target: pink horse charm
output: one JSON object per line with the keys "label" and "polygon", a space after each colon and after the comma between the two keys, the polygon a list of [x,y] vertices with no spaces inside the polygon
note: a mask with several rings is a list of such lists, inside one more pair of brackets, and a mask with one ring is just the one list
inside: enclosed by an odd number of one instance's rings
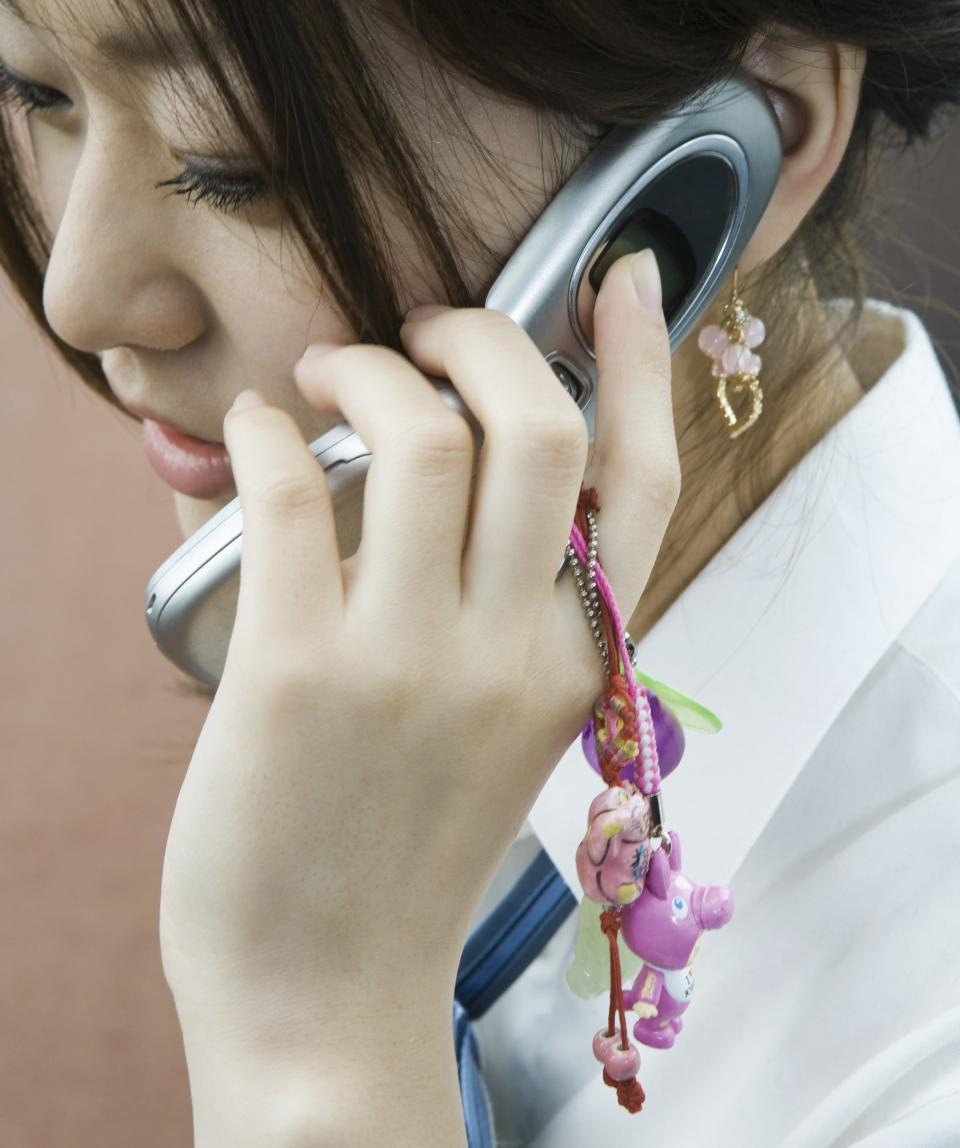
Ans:
{"label": "pink horse charm", "polygon": [[694,980],[691,967],[705,930],[719,929],[729,922],[733,913],[733,894],[727,887],[696,885],[681,873],[680,840],[672,829],[668,834],[673,845],[668,858],[662,847],[651,854],[642,894],[624,908],[621,934],[625,944],[645,961],[630,987],[623,990],[624,1007],[633,1010],[639,1018],[633,1028],[634,1038],[650,1047],[668,1048],[673,1046],[694,988]]}

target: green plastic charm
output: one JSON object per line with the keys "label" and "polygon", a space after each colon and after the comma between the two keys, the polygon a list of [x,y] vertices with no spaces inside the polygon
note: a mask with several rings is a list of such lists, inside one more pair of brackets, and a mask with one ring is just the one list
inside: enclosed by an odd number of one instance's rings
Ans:
{"label": "green plastic charm", "polygon": [[705,707],[699,703],[662,682],[656,680],[634,668],[635,679],[654,692],[659,700],[671,711],[683,727],[710,733],[715,733],[721,730],[722,724],[719,718]]}
{"label": "green plastic charm", "polygon": [[[610,941],[600,928],[600,916],[603,906],[584,895],[580,904],[574,958],[566,972],[565,979],[572,992],[580,998],[590,999],[610,990]],[[620,957],[622,983],[626,983],[634,977],[643,964],[643,959],[626,948],[619,933],[617,939]]]}

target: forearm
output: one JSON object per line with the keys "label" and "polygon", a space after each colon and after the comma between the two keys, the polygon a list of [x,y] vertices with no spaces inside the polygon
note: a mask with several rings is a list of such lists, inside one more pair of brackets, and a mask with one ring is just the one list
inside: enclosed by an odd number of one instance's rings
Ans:
{"label": "forearm", "polygon": [[404,1148],[467,1148],[452,1035],[451,1000],[401,1001],[385,992],[381,1008],[359,1017],[354,1009],[346,1017],[327,1016],[291,1033],[291,1025],[279,1025],[272,1033],[250,1026],[218,1023],[200,1013],[181,1015],[194,1118],[194,1148],[367,1148],[374,1143]]}

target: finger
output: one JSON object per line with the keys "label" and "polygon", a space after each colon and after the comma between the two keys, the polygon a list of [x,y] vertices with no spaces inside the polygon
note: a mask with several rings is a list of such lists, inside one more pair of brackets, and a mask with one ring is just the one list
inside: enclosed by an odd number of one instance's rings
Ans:
{"label": "finger", "polygon": [[242,508],[243,522],[240,587],[234,631],[282,649],[301,644],[317,623],[327,628],[343,611],[343,589],[331,498],[326,478],[293,419],[286,412],[262,402],[258,405],[229,410],[222,426]]}
{"label": "finger", "polygon": [[669,336],[662,309],[660,278],[654,254],[649,250],[618,260],[605,275],[593,314],[598,384],[596,401],[594,451],[583,484],[597,489],[601,509],[598,514],[598,555],[626,625],[646,586],[679,494],[680,471],[673,413]]}
{"label": "finger", "polygon": [[464,596],[480,605],[510,603],[511,610],[547,598],[553,587],[576,510],[576,503],[588,452],[588,433],[583,416],[529,335],[510,317],[494,309],[477,308],[447,311],[401,328],[401,339],[412,358],[429,373],[447,377],[481,425],[484,434],[463,569]]}
{"label": "finger", "polygon": [[295,366],[294,378],[307,399],[320,408],[340,410],[372,454],[364,489],[361,546],[352,594],[359,599],[374,594],[379,605],[401,604],[406,615],[421,620],[445,604],[460,606],[461,566],[475,442],[467,421],[444,402],[433,385],[399,353],[381,346],[356,344],[338,347],[318,357],[308,354]]}

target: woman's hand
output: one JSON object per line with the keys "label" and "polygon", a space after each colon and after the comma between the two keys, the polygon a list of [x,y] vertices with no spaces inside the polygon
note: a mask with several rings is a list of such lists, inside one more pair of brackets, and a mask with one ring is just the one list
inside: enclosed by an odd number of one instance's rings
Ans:
{"label": "woman's hand", "polygon": [[459,957],[478,903],[553,768],[587,721],[606,676],[571,575],[555,581],[583,482],[599,490],[599,553],[626,622],[641,597],[679,493],[679,471],[671,401],[669,348],[654,258],[639,261],[648,274],[644,307],[625,256],[606,274],[594,314],[599,383],[591,472],[584,418],[526,332],[503,312],[452,308],[400,329],[410,359],[428,373],[448,377],[485,430],[472,504],[473,435],[410,360],[382,346],[351,345],[299,361],[294,375],[301,392],[320,410],[339,410],[371,449],[359,552],[342,567],[327,482],[291,416],[269,405],[230,412],[223,424],[245,519],[240,594],[224,672],[179,794],[164,858],[160,926],[164,971],[179,1008],[261,1031],[322,1021],[330,1008],[398,1007],[426,986],[449,1006]]}

